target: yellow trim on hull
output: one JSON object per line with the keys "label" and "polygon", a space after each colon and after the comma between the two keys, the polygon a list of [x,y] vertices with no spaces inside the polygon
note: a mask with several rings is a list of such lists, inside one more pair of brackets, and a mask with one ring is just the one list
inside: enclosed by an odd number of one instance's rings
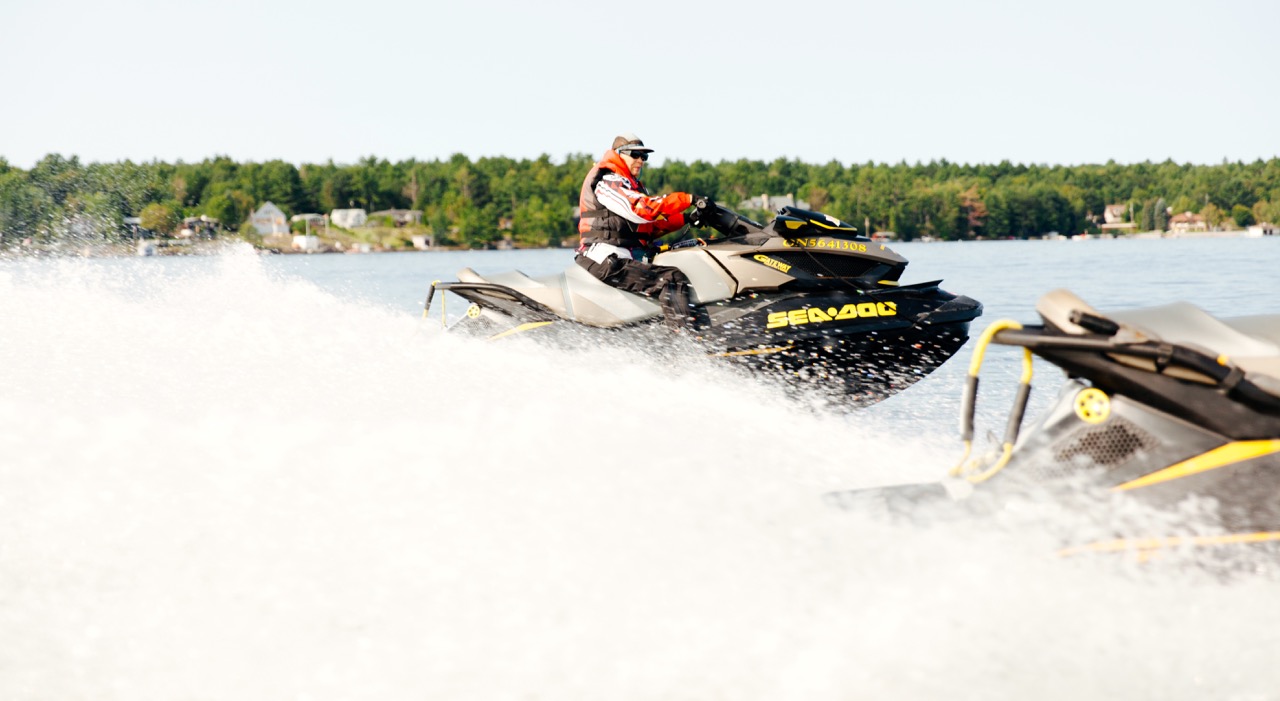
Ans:
{"label": "yellow trim on hull", "polygon": [[529,322],[492,336],[487,340],[496,340],[507,336],[516,334],[544,326],[554,323],[550,321],[544,322]]}
{"label": "yellow trim on hull", "polygon": [[1146,553],[1153,550],[1186,546],[1200,547],[1245,544],[1254,544],[1280,541],[1280,532],[1264,532],[1237,533],[1209,536],[1175,536],[1156,538],[1118,539],[1065,548],[1058,551],[1058,555],[1066,557],[1087,553],[1108,553],[1123,552]]}
{"label": "yellow trim on hull", "polygon": [[777,347],[753,349],[737,351],[728,351],[720,353],[711,354],[706,357],[727,357],[768,354],[786,351],[792,349],[793,346]]}
{"label": "yellow trim on hull", "polygon": [[1266,440],[1242,441],[1229,443],[1184,461],[1114,487],[1112,491],[1126,491],[1181,478],[1267,455],[1280,451],[1280,439],[1264,439]]}

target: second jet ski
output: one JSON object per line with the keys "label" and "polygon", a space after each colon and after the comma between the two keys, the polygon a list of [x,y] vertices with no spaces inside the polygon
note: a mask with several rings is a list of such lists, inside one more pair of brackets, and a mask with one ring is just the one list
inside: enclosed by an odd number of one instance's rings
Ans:
{"label": "second jet ski", "polygon": [[[1092,526],[1090,536],[1066,537],[1064,553],[1132,551],[1145,556],[1171,548],[1231,550],[1261,546],[1280,552],[1280,314],[1218,318],[1187,302],[1103,313],[1066,289],[1044,295],[1036,307],[1044,323],[1025,326],[1013,321],[996,322],[983,333],[975,348],[962,409],[965,457],[940,481],[831,493],[827,500],[842,508],[898,517],[988,517],[1014,503],[1083,503],[1083,510],[1108,508],[1111,500],[1133,498],[1159,512],[1173,514],[1183,507],[1206,507],[1209,517],[1181,527],[1158,520],[1134,525],[1105,520]],[[1023,375],[1002,442],[971,457],[979,371],[987,342],[1023,349]],[[1031,386],[1033,354],[1063,369],[1068,377],[1054,405],[1025,433],[1020,428]]]}

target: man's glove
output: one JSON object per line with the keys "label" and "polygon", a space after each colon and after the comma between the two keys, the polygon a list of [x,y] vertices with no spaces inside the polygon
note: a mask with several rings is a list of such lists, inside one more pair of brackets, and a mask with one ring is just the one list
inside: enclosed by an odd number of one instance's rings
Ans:
{"label": "man's glove", "polygon": [[709,197],[701,195],[691,195],[693,209],[685,215],[686,222],[695,227],[701,227],[704,225],[706,216],[710,214],[710,210],[714,205],[714,201]]}

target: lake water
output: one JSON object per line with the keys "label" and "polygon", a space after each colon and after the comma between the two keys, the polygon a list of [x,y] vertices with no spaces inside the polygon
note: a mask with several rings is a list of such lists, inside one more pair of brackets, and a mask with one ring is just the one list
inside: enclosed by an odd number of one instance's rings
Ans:
{"label": "lake water", "polygon": [[[983,526],[891,525],[824,507],[820,496],[831,489],[937,477],[958,459],[957,414],[969,348],[905,393],[862,411],[790,400],[751,378],[652,348],[549,349],[523,343],[491,344],[448,336],[420,313],[428,284],[462,268],[547,274],[570,264],[567,250],[262,257],[234,249],[218,258],[0,261],[0,698],[9,699],[829,699],[1280,699],[1280,579],[1266,562],[1257,575],[1224,580],[1187,570],[1057,558],[1047,527],[1071,515],[1032,512]],[[1068,287],[1102,310],[1187,299],[1220,316],[1280,312],[1280,238],[1263,239],[903,244],[893,247],[911,260],[905,282],[944,279],[944,288],[980,299],[987,307],[974,332],[1003,317],[1034,323],[1034,300],[1052,288]],[[1017,372],[1017,353],[997,346],[987,353],[978,429],[1001,432]],[[1047,405],[1062,377],[1053,367],[1039,363],[1032,412]]]}

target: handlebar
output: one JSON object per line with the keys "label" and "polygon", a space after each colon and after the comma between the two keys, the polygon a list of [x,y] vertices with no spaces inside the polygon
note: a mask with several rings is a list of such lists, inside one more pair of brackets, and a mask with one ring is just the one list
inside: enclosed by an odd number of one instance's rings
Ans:
{"label": "handlebar", "polygon": [[686,217],[686,221],[692,226],[700,228],[711,228],[726,236],[739,236],[762,230],[762,225],[719,205],[709,197],[701,196],[695,196],[693,202],[694,208]]}

